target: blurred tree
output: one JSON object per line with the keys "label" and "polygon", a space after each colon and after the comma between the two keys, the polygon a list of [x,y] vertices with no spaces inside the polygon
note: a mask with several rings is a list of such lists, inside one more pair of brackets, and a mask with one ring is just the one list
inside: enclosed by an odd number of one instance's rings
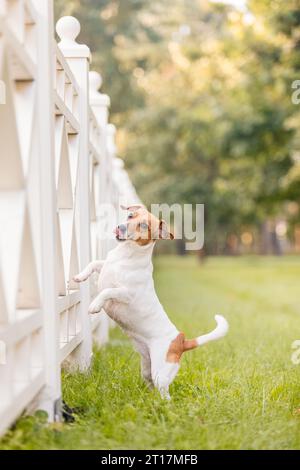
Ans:
{"label": "blurred tree", "polygon": [[133,76],[133,69],[143,63],[143,57],[137,57],[134,64],[128,55],[128,47],[135,43],[135,49],[139,43],[145,46],[148,41],[154,45],[158,38],[154,31],[142,20],[145,8],[152,9],[157,0],[153,0],[151,4],[146,0],[71,0],[67,2],[63,0],[55,0],[55,11],[57,20],[62,15],[74,15],[80,21],[83,26],[78,40],[90,46],[93,56],[93,68],[100,71],[103,77],[105,85],[105,90],[112,98],[112,114],[116,120],[123,114],[143,105],[143,95],[137,86]]}

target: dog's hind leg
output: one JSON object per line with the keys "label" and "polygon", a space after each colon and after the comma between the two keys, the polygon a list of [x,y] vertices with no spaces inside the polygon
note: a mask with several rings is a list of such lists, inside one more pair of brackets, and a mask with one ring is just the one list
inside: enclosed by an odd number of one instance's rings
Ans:
{"label": "dog's hind leg", "polygon": [[169,347],[169,343],[162,342],[158,341],[153,344],[151,348],[151,353],[152,379],[155,386],[159,391],[161,395],[164,399],[170,400],[169,387],[175,378],[179,370],[180,366],[179,362],[174,362],[168,361],[167,356],[167,352]]}
{"label": "dog's hind leg", "polygon": [[74,276],[73,280],[76,282],[83,282],[87,280],[94,272],[98,272],[100,274],[102,268],[104,263],[104,261],[96,261],[89,263],[87,267],[80,273],[75,276]]}
{"label": "dog's hind leg", "polygon": [[141,354],[141,374],[144,380],[147,384],[148,385],[152,387],[153,385],[152,377],[151,372],[151,361],[149,352]]}
{"label": "dog's hind leg", "polygon": [[153,381],[156,387],[159,391],[163,399],[171,400],[169,392],[169,387],[175,378],[179,370],[179,363],[171,363],[165,362],[163,366],[156,374],[152,375]]}
{"label": "dog's hind leg", "polygon": [[136,339],[133,339],[133,341],[135,348],[140,355],[141,359],[141,375],[148,386],[153,387],[153,384],[151,372],[151,362],[150,353],[148,348],[146,344],[143,343],[143,342]]}

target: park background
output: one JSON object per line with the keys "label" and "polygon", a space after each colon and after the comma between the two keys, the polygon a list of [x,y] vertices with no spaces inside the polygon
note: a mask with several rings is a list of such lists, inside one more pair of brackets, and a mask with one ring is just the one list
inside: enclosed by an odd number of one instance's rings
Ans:
{"label": "park background", "polygon": [[171,388],[172,401],[165,404],[155,392],[149,392],[140,379],[138,359],[129,342],[117,328],[112,331],[109,345],[96,351],[92,369],[87,374],[63,372],[63,397],[75,411],[75,423],[48,423],[44,413],[22,418],[1,441],[1,448],[10,449],[300,449],[300,369],[292,360],[294,341],[300,338],[299,297],[300,257],[300,170],[299,107],[292,102],[293,82],[300,78],[300,6],[296,0],[260,0],[217,2],[202,0],[56,0],[56,17],[73,14],[84,25],[79,41],[92,47],[93,65],[103,76],[103,90],[111,96],[111,119],[117,126],[118,151],[143,203],[205,203],[205,246],[201,253],[186,254],[181,243],[167,243],[155,259],[155,281],[158,294],[170,317],[190,337],[213,328],[213,313],[223,313],[230,323],[230,333],[226,339],[185,356],[179,376]]}
{"label": "park background", "polygon": [[139,195],[145,204],[158,203],[201,203],[205,204],[205,254],[280,253],[300,252],[299,178],[300,173],[299,106],[292,103],[293,82],[299,78],[300,11],[298,1],[259,0],[220,2],[185,0],[106,0],[64,1],[56,0],[57,18],[63,14],[74,14],[84,25],[80,40],[85,44],[90,44],[93,55],[93,67],[101,72],[105,90],[111,98],[111,120],[116,124],[119,155],[124,159]]}

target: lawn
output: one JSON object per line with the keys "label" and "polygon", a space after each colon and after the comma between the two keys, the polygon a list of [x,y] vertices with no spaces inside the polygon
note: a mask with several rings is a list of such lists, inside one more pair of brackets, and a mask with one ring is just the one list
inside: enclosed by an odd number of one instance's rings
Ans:
{"label": "lawn", "polygon": [[138,357],[127,340],[118,329],[113,330],[110,345],[96,352],[92,369],[88,374],[64,374],[63,380],[64,398],[68,404],[78,408],[76,423],[48,425],[43,413],[21,419],[14,430],[9,432],[0,443],[1,449],[300,449],[300,443],[300,371],[300,367],[291,362],[291,343],[300,337],[300,313],[299,296],[300,258],[213,258],[200,265],[194,257],[164,257],[155,260],[155,280],[158,293],[169,315],[190,338],[214,328],[214,313],[222,313],[230,323],[230,334],[221,341],[209,344],[185,355],[180,372],[171,387],[172,402],[162,401],[157,392],[148,390],[140,378]]}

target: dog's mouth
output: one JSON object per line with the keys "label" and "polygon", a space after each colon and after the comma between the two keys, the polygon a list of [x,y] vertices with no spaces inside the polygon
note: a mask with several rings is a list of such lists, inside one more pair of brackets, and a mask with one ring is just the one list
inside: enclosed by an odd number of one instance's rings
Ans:
{"label": "dog's mouth", "polygon": [[114,231],[115,235],[116,235],[116,239],[119,241],[125,241],[126,239],[126,234],[123,232],[117,227]]}

